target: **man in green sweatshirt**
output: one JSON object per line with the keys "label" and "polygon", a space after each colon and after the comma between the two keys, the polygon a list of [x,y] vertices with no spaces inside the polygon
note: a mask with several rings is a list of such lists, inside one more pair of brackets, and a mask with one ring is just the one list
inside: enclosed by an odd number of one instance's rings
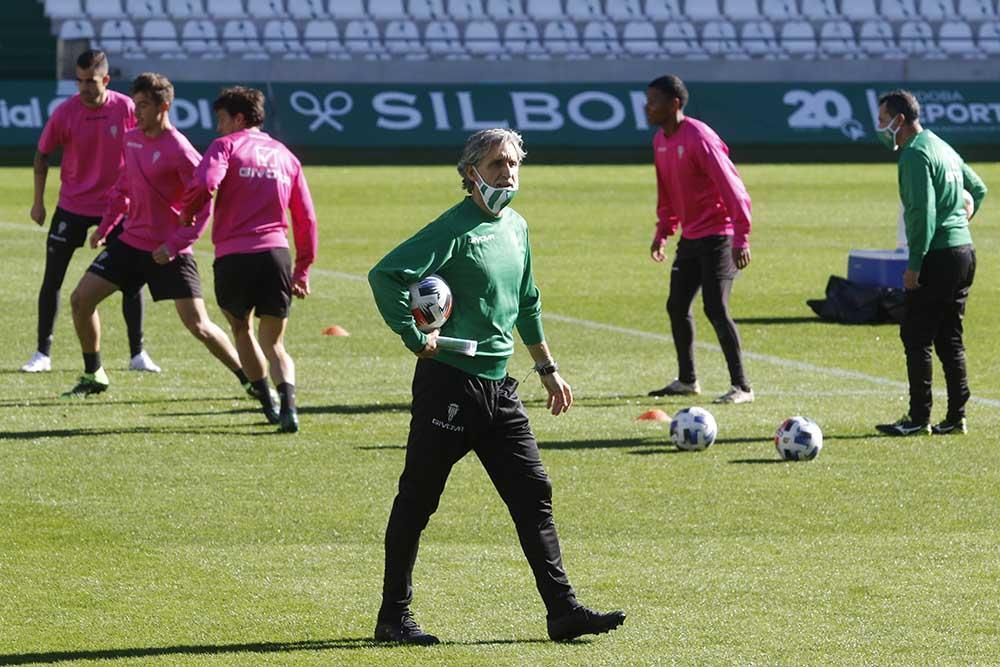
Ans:
{"label": "man in green sweatshirt", "polygon": [[[571,387],[562,379],[544,338],[540,314],[540,293],[534,282],[526,221],[508,205],[519,188],[519,167],[525,154],[520,134],[505,128],[478,131],[467,140],[457,168],[468,196],[386,255],[369,273],[369,280],[380,315],[418,359],[412,385],[411,421],[404,467],[386,530],[383,596],[375,631],[375,640],[435,645],[439,639],[423,631],[411,615],[412,574],[421,533],[437,506],[452,466],[473,449],[508,508],[546,609],[548,633],[554,641],[610,631],[625,621],[623,612],[598,613],[579,604],[562,564],[560,547],[552,513],[552,488],[525,411],[516,391],[518,383],[507,375],[506,364],[513,351],[513,330],[515,325],[535,364],[535,368],[548,394],[547,408],[556,416],[571,408]],[[409,309],[409,285],[431,274],[438,274],[451,286],[454,310],[441,331],[445,336],[475,340],[478,349],[472,358],[438,348],[438,331],[425,334],[418,329]]]}
{"label": "man in green sweatshirt", "polygon": [[[946,142],[921,126],[919,103],[909,91],[897,90],[884,94],[879,100],[879,134],[884,143],[899,152],[898,180],[910,257],[903,278],[905,291],[905,312],[900,331],[906,358],[910,397],[909,413],[894,423],[876,425],[877,430],[888,435],[899,436],[929,434],[967,433],[965,405],[971,395],[968,385],[963,337],[963,323],[966,301],[975,275],[976,259],[968,222],[979,209],[987,191],[983,181]],[[932,346],[941,361],[944,371],[948,399],[946,419],[931,427],[932,390]],[[963,192],[968,190],[973,200],[972,212],[966,211]]]}

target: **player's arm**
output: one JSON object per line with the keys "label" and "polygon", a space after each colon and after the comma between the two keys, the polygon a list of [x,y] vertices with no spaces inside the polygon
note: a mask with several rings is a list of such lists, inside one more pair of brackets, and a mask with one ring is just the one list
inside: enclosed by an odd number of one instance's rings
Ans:
{"label": "player's arm", "polygon": [[963,184],[963,188],[971,194],[974,203],[973,212],[969,219],[978,211],[988,191],[988,189],[983,181],[973,169],[963,162],[962,164]]}
{"label": "player's arm", "polygon": [[704,170],[709,175],[716,187],[733,223],[734,230],[733,243],[733,257],[738,269],[742,269],[749,265],[751,259],[749,237],[751,229],[751,199],[735,166],[728,155],[728,151],[719,139],[704,138],[702,144],[701,164]]}
{"label": "player's arm", "polygon": [[675,233],[679,225],[679,219],[674,213],[671,207],[668,188],[659,168],[654,165],[657,184],[657,221],[653,240],[650,247],[650,254],[652,259],[657,262],[663,262],[666,256],[665,251],[666,238]]}
{"label": "player's arm", "polygon": [[44,197],[49,167],[49,155],[40,151],[36,151],[33,161],[33,173],[34,193],[33,204],[30,212],[30,216],[33,221],[40,226],[44,224],[46,216],[46,211],[44,201]]}
{"label": "player's arm", "polygon": [[[211,210],[211,202],[210,197],[204,201],[201,207],[190,212],[190,217],[185,221],[183,209],[179,219],[181,223],[163,245],[154,252],[154,259],[159,263],[164,264],[172,261],[177,254],[193,245],[206,229]],[[200,154],[192,147],[185,147],[182,153],[177,156],[176,175],[179,183],[191,183],[197,168],[202,160]]]}
{"label": "player's arm", "polygon": [[298,165],[297,172],[293,180],[289,203],[295,247],[296,247],[295,262],[292,277],[292,294],[302,299],[310,293],[308,275],[310,266],[314,263],[318,246],[318,225],[312,197],[301,165]]}
{"label": "player's arm", "polygon": [[387,325],[400,336],[407,348],[418,355],[432,353],[436,345],[436,335],[423,333],[417,327],[410,311],[409,284],[435,272],[451,258],[457,241],[445,224],[431,224],[392,250],[369,271],[368,279],[377,308]]}
{"label": "player's arm", "polygon": [[907,268],[904,274],[904,289],[916,289],[919,285],[919,275],[924,257],[929,249],[937,216],[934,186],[931,177],[931,171],[926,156],[916,151],[907,151],[900,157],[899,170],[899,181],[900,195],[904,208],[904,220],[909,253]]}
{"label": "player's arm", "polygon": [[187,181],[187,186],[181,200],[181,212],[179,216],[179,221],[182,226],[189,226],[195,224],[195,220],[201,211],[205,210],[206,206],[210,207],[211,198],[227,174],[229,163],[229,144],[216,139],[210,146]]}
{"label": "player's arm", "polygon": [[107,237],[116,226],[121,223],[128,211],[131,199],[128,173],[128,169],[122,169],[115,184],[109,192],[108,202],[99,225],[89,237],[89,244],[91,248],[96,248],[104,244]]}
{"label": "player's arm", "polygon": [[573,400],[572,390],[569,384],[561,377],[557,366],[545,341],[532,345],[526,346],[534,362],[534,369],[539,375],[540,379],[548,394],[547,407],[553,415],[559,415],[565,412],[571,407]]}

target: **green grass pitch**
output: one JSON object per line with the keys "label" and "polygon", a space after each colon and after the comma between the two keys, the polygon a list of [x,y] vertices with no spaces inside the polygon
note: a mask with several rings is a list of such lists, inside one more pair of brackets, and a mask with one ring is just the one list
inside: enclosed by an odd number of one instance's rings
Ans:
{"label": "green grass pitch", "polygon": [[[158,376],[127,372],[127,348],[117,295],[103,305],[104,360],[113,384],[107,393],[88,400],[58,401],[82,369],[67,298],[94,252],[78,251],[65,282],[50,374],[28,376],[15,371],[33,351],[45,232],[29,221],[31,171],[0,169],[0,234],[5,268],[0,300],[6,340],[0,352],[0,663],[208,665],[346,664],[537,665],[876,665],[998,664],[1000,652],[1000,201],[995,193],[972,224],[980,264],[965,320],[972,398],[968,437],[878,438],[872,426],[906,411],[904,362],[897,326],[835,326],[815,321],[804,300],[821,297],[829,274],[845,275],[848,249],[894,246],[897,198],[895,165],[748,165],[741,168],[754,202],[753,262],[736,283],[733,300],[758,401],[749,406],[710,406],[721,431],[716,445],[701,453],[682,453],[667,444],[666,424],[634,420],[646,409],[705,404],[728,387],[722,355],[698,304],[699,376],[706,395],[695,401],[645,398],[677,371],[663,308],[669,267],[648,259],[655,199],[652,166],[538,166],[528,161],[515,207],[529,220],[548,339],[578,402],[559,419],[544,413],[544,394],[522,346],[511,361],[554,484],[555,508],[567,569],[582,602],[600,609],[624,608],[629,620],[615,633],[569,644],[547,642],[542,608],[508,516],[474,455],[458,464],[423,541],[415,574],[417,619],[446,643],[426,650],[375,646],[369,641],[380,594],[383,532],[404,454],[413,358],[377,316],[364,275],[382,254],[461,197],[453,167],[308,168],[321,223],[321,252],[312,277],[313,295],[293,311],[287,344],[297,363],[302,432],[294,436],[274,435],[231,376],[184,330],[169,303],[147,304],[146,346],[165,372]],[[825,448],[813,463],[778,463],[771,438],[780,420],[795,413],[810,416],[824,428]],[[207,295],[211,295],[211,245],[205,238],[196,247]],[[1000,164],[980,164],[980,175],[1000,194]],[[320,335],[335,323],[353,334],[343,339]],[[52,212],[59,178],[51,173],[48,201]],[[944,397],[938,394],[934,417],[943,417]],[[208,311],[224,322],[212,298]]]}

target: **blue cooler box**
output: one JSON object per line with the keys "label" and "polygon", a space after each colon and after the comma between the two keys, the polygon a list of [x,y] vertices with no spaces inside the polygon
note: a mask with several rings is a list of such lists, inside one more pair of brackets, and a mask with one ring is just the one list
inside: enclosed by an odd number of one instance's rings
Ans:
{"label": "blue cooler box", "polygon": [[847,276],[848,280],[864,285],[898,288],[903,288],[903,274],[907,267],[908,255],[907,250],[849,250]]}

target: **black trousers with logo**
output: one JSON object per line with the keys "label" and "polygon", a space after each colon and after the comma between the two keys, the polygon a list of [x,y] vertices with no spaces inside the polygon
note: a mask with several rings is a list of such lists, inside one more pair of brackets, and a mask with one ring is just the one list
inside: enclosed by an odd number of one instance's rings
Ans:
{"label": "black trousers with logo", "polygon": [[971,394],[968,385],[963,334],[963,322],[966,304],[975,273],[976,257],[972,244],[929,251],[923,260],[919,278],[920,287],[906,292],[904,317],[899,331],[905,349],[910,398],[910,419],[920,423],[929,423],[932,404],[932,346],[943,366],[948,397],[947,420],[954,421],[965,416],[965,406]]}
{"label": "black trousers with logo", "polygon": [[729,311],[728,304],[734,279],[738,271],[732,257],[732,236],[719,235],[693,239],[680,238],[671,270],[669,294],[666,306],[678,359],[678,380],[692,384],[696,379],[694,355],[694,340],[695,330],[692,306],[697,293],[701,290],[705,314],[714,328],[728,366],[731,384],[746,390],[750,388],[744,371],[739,333]]}
{"label": "black trousers with logo", "polygon": [[512,517],[524,553],[549,616],[560,616],[578,605],[562,564],[560,547],[552,512],[552,486],[540,459],[538,447],[523,406],[516,392],[518,383],[511,377],[493,381],[473,376],[434,360],[420,359],[417,363],[412,385],[411,422],[404,467],[387,526],[385,540],[385,567],[381,618],[391,618],[408,608],[413,598],[412,575],[421,533],[436,508],[452,467],[471,449],[476,453]]}

